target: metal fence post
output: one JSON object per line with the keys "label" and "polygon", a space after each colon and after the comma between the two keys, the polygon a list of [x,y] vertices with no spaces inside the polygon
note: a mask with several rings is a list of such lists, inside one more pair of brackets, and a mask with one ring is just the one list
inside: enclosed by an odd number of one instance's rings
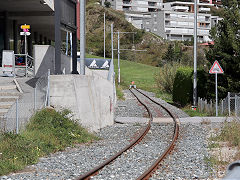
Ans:
{"label": "metal fence post", "polygon": [[37,90],[37,84],[34,89],[34,112],[36,112],[36,103],[37,99],[36,101],[37,97],[37,93],[36,95],[37,91],[36,88]]}
{"label": "metal fence post", "polygon": [[234,105],[235,107],[234,106],[235,112],[235,116],[237,116],[237,95],[235,93],[234,100]]}
{"label": "metal fence post", "polygon": [[230,92],[228,92],[228,109],[229,117],[231,114],[230,101]]}
{"label": "metal fence post", "polygon": [[50,104],[50,69],[48,69],[48,80],[47,93],[48,97],[47,98],[47,105],[49,108]]}
{"label": "metal fence post", "polygon": [[224,112],[223,108],[224,108],[223,104],[223,100],[221,100],[221,109],[222,107],[221,112],[223,116]]}
{"label": "metal fence post", "polygon": [[16,134],[19,134],[19,125],[18,112],[18,99],[16,99]]}
{"label": "metal fence post", "polygon": [[210,104],[210,112],[214,111],[213,110],[213,104],[211,99]]}

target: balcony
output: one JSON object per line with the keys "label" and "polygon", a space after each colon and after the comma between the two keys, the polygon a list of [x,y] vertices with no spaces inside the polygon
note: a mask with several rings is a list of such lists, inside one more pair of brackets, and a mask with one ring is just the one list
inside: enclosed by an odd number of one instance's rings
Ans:
{"label": "balcony", "polygon": [[123,11],[131,11],[131,7],[125,6],[123,6]]}
{"label": "balcony", "polygon": [[210,12],[210,8],[199,8],[199,12]]}
{"label": "balcony", "polygon": [[131,3],[131,1],[123,1],[123,4],[126,5],[132,4]]}
{"label": "balcony", "polygon": [[189,11],[189,7],[183,6],[174,6],[173,5],[172,10],[181,12],[185,12]]}
{"label": "balcony", "polygon": [[157,6],[157,3],[155,2],[148,2],[148,6]]}

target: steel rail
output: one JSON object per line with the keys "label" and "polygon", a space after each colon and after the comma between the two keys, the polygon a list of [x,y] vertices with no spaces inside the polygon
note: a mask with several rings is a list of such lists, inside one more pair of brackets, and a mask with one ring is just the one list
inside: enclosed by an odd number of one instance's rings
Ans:
{"label": "steel rail", "polygon": [[133,93],[131,89],[129,89],[130,91],[144,107],[147,109],[149,116],[150,119],[147,126],[141,132],[132,142],[120,151],[112,156],[101,164],[96,167],[75,179],[78,180],[87,180],[91,178],[91,176],[93,176],[97,175],[99,170],[100,170],[105,166],[109,164],[126,151],[130,149],[140,142],[143,138],[148,132],[151,127],[151,123],[153,119],[152,114],[147,106]]}
{"label": "steel rail", "polygon": [[138,180],[146,180],[150,178],[152,174],[156,171],[158,167],[160,162],[173,150],[175,143],[178,137],[179,131],[179,124],[178,124],[175,116],[165,107],[151,98],[146,95],[137,89],[136,90],[143,95],[156,104],[157,104],[166,110],[173,119],[174,123],[174,131],[173,138],[171,143],[161,156],[153,163],[149,169],[144,172],[141,176],[136,179]]}

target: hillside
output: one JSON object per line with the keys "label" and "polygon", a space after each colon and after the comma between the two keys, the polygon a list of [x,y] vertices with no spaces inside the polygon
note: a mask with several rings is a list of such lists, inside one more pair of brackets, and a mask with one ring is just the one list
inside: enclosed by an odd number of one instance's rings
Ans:
{"label": "hillside", "polygon": [[[120,47],[126,49],[131,49],[134,44],[137,50],[147,50],[146,52],[122,51],[121,54],[121,59],[138,62],[155,66],[161,64],[163,54],[167,51],[168,44],[159,37],[146,32],[142,30],[137,29],[131,24],[125,20],[123,12],[112,10],[114,9],[103,7],[97,3],[88,3],[86,12],[87,22],[87,37],[86,41],[87,45],[87,53],[96,55],[103,56],[103,27],[104,21],[103,19],[105,11],[106,15],[106,57],[111,57],[111,23],[114,23],[114,32],[120,31],[121,32],[136,32],[133,39],[133,34],[125,34],[120,36]],[[117,36],[115,33],[114,38],[114,48],[117,48]],[[115,58],[117,57],[117,53],[115,52]]]}

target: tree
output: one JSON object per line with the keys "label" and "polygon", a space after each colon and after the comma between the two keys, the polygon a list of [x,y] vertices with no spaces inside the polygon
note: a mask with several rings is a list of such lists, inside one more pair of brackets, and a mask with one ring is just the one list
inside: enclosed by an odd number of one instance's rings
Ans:
{"label": "tree", "polygon": [[[226,96],[227,91],[236,92],[240,92],[240,8],[239,10],[240,3],[236,0],[223,0],[222,2],[224,6],[223,20],[218,23],[216,27],[212,28],[211,33],[211,37],[214,41],[214,45],[210,48],[206,55],[207,58],[212,65],[215,60],[218,60],[222,66],[225,74],[219,76],[219,81],[220,97]],[[214,78],[211,82],[214,82]],[[210,77],[213,78],[215,77]]]}
{"label": "tree", "polygon": [[106,8],[110,8],[111,7],[111,3],[107,1],[105,1],[104,4]]}
{"label": "tree", "polygon": [[182,60],[182,56],[183,56],[181,43],[176,41],[176,42],[173,43],[175,44],[171,43],[169,44],[168,48],[163,57],[163,61],[166,63],[167,62],[180,62]]}
{"label": "tree", "polygon": [[175,61],[175,55],[174,48],[172,44],[169,44],[168,48],[166,52],[163,57],[163,60],[166,62],[171,62]]}

